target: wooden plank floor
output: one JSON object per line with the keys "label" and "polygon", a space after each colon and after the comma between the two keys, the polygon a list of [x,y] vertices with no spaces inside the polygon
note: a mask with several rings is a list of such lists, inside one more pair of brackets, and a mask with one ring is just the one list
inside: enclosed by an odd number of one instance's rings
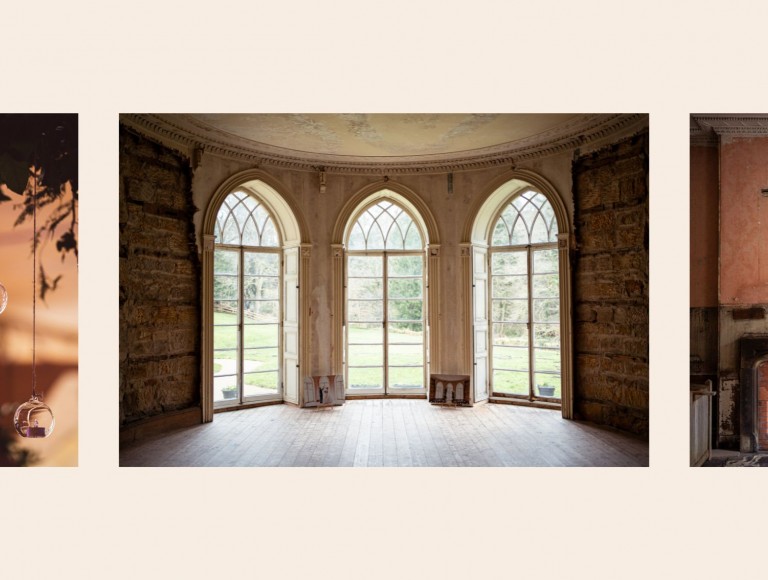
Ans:
{"label": "wooden plank floor", "polygon": [[648,444],[645,440],[587,423],[563,420],[558,411],[499,404],[486,404],[468,408],[450,408],[434,406],[423,400],[350,400],[344,406],[321,409],[301,409],[288,405],[278,405],[216,414],[213,422],[175,431],[122,448],[120,455],[121,466],[426,466],[648,466]]}

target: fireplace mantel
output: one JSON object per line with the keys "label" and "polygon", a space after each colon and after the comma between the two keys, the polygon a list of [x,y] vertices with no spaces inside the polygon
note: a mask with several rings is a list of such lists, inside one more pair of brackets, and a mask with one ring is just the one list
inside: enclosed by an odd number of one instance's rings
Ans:
{"label": "fireplace mantel", "polygon": [[764,362],[768,362],[768,335],[744,335],[739,339],[740,353],[740,395],[739,399],[740,413],[740,452],[755,452],[759,450],[757,413],[758,407],[758,367]]}

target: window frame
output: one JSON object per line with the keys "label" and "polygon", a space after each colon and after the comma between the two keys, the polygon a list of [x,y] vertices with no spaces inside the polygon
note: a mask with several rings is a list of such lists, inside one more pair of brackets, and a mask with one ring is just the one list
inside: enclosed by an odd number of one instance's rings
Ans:
{"label": "window frame", "polygon": [[[215,395],[215,380],[218,376],[213,372],[213,384],[214,388],[213,409],[218,410],[254,403],[276,401],[282,401],[284,397],[283,361],[284,355],[283,339],[284,317],[283,290],[284,262],[282,237],[276,217],[269,206],[257,195],[245,188],[235,188],[223,198],[216,211],[216,217],[224,206],[226,199],[238,193],[243,193],[257,202],[267,214],[276,235],[276,246],[253,246],[240,244],[220,243],[216,241],[218,228],[214,230],[213,258],[215,263],[215,253],[218,249],[237,253],[238,262],[237,321],[236,374],[237,396],[233,399],[216,400]],[[278,278],[277,300],[278,304],[277,321],[269,324],[275,324],[277,328],[277,386],[275,394],[245,395],[245,374],[244,370],[245,350],[244,338],[245,334],[244,309],[244,275],[245,253],[278,255],[278,271],[276,276],[269,276],[269,278]],[[215,359],[216,348],[213,342],[211,348],[212,364]],[[212,280],[216,277],[215,268],[211,272]],[[215,316],[212,320],[212,327],[216,328]],[[214,306],[216,301],[212,293],[211,299]],[[243,231],[239,231],[242,242]],[[235,208],[228,208],[230,214]],[[224,219],[221,230],[223,234]],[[273,345],[265,348],[275,348]]]}
{"label": "window frame", "polygon": [[[427,248],[426,235],[420,226],[418,221],[408,208],[396,200],[386,196],[375,199],[361,207],[350,216],[344,237],[344,264],[343,297],[344,326],[343,331],[343,368],[345,383],[345,390],[347,397],[372,395],[385,396],[426,395],[428,388],[428,381],[430,365],[429,356],[429,307],[428,298],[429,294]],[[349,312],[349,258],[355,256],[382,256],[382,336],[383,358],[382,367],[383,385],[377,389],[352,389],[349,379],[349,331],[350,327]],[[389,289],[388,258],[393,256],[420,256],[422,265],[422,287],[421,294],[422,308],[421,323],[423,328],[421,344],[422,360],[422,389],[394,389],[389,386],[390,371],[389,336]],[[409,217],[412,223],[410,227],[415,227],[421,239],[421,249],[405,249],[401,250],[385,249],[349,249],[349,240],[360,218],[371,208],[385,201],[396,206]],[[417,368],[395,364],[393,368]]]}
{"label": "window frame", "polygon": [[[504,201],[496,211],[489,223],[487,254],[487,294],[486,313],[488,324],[488,380],[490,388],[488,394],[491,399],[504,399],[562,405],[563,381],[563,358],[562,313],[565,306],[563,298],[562,269],[558,254],[560,247],[560,226],[550,197],[542,191],[529,185],[521,189]],[[495,298],[493,294],[493,255],[513,252],[525,253],[527,296],[526,300],[528,315],[527,319],[528,359],[528,394],[508,393],[495,390],[494,379],[494,345],[494,328],[493,305]],[[535,321],[533,304],[534,252],[541,250],[554,250],[557,262],[558,286],[558,310],[559,344],[557,348],[561,370],[557,373],[549,371],[537,371],[535,364],[535,348],[534,340],[536,325],[545,323]],[[544,196],[553,213],[554,235],[555,241],[531,243],[528,231],[529,244],[493,245],[494,232],[503,214],[514,201],[528,192]],[[560,377],[561,393],[560,397],[543,396],[536,393],[536,374],[551,374]],[[521,210],[517,208],[519,216],[515,219],[520,219]],[[514,225],[510,233],[510,242],[514,229]],[[546,346],[544,350],[556,350]],[[512,372],[524,372],[512,368]],[[541,207],[537,211],[541,216]]]}

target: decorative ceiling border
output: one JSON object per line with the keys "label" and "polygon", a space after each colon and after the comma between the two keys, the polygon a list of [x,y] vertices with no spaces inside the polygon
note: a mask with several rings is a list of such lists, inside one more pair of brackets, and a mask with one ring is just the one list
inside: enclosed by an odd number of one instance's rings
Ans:
{"label": "decorative ceiling border", "polygon": [[768,136],[768,114],[692,114],[690,118],[690,137],[692,145],[715,145],[722,137],[745,137]]}
{"label": "decorative ceiling border", "polygon": [[626,136],[636,133],[648,127],[648,114],[585,114],[540,134],[516,141],[480,150],[444,155],[425,155],[408,158],[356,158],[326,155],[313,158],[299,156],[292,151],[249,141],[239,137],[212,130],[197,123],[185,114],[120,114],[120,122],[178,152],[191,160],[199,160],[200,152],[248,162],[258,166],[271,166],[294,170],[343,174],[405,174],[458,172],[515,164],[519,162],[584,148],[598,147],[616,139],[617,135]]}

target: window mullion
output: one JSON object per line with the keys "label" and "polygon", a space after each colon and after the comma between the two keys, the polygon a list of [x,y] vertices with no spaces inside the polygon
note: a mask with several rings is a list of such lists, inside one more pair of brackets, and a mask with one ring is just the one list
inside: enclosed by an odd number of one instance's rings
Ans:
{"label": "window mullion", "polygon": [[239,257],[239,266],[238,270],[239,278],[238,285],[239,289],[238,296],[238,350],[237,358],[238,388],[239,402],[242,403],[244,398],[244,378],[243,374],[244,362],[244,327],[243,329],[244,322],[243,318],[244,306],[244,248],[240,246]]}
{"label": "window mullion", "polygon": [[384,379],[384,394],[388,395],[388,378],[389,374],[388,353],[389,340],[388,339],[388,305],[388,258],[386,250],[382,255],[383,259],[383,298],[384,302],[383,307],[383,344],[384,354],[383,352],[384,371],[383,375]]}
{"label": "window mullion", "polygon": [[529,245],[527,248],[527,264],[528,300],[528,312],[529,366],[529,399],[533,401],[534,393],[534,379],[535,375],[534,360],[534,328],[533,305],[533,269],[532,265],[533,255],[532,247]]}

